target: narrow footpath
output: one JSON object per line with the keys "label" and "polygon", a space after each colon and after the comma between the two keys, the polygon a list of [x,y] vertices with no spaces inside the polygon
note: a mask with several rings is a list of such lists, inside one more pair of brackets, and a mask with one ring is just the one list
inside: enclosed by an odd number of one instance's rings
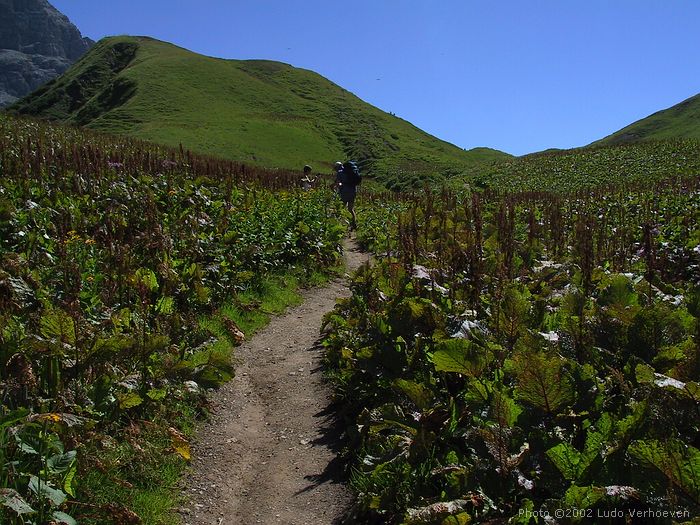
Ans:
{"label": "narrow footpath", "polygon": [[[338,278],[325,287],[305,291],[303,303],[272,319],[269,325],[236,350],[236,377],[216,393],[212,401],[213,413],[212,420],[203,427],[195,444],[193,471],[186,483],[189,505],[181,511],[184,525],[252,525],[256,524],[317,525],[337,525],[352,503],[350,491],[339,479],[342,470],[337,459],[339,439],[331,407],[331,388],[324,382],[321,365],[322,348],[319,344],[319,332],[324,314],[332,310],[338,298],[351,295],[346,281]],[[352,273],[369,258],[360,252],[353,241],[345,241],[345,260],[348,273]]]}

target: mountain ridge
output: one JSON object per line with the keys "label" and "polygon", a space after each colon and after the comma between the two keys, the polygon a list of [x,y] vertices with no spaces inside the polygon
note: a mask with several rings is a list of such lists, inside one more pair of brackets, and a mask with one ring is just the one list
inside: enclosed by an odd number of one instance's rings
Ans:
{"label": "mountain ridge", "polygon": [[414,185],[448,174],[459,174],[510,155],[486,148],[476,148],[470,152],[432,136],[406,121],[368,104],[347,90],[314,72],[271,60],[237,60],[203,56],[174,45],[148,37],[119,36],[103,39],[65,74],[13,106],[12,111],[111,132],[121,133],[173,146],[183,145],[191,150],[271,167],[298,168],[308,163],[327,170],[336,160],[352,158],[391,187]]}
{"label": "mountain ridge", "polygon": [[64,15],[57,10],[46,0],[0,0],[0,80],[0,107],[9,105],[67,70],[71,65],[91,48],[94,42],[88,38],[83,37],[77,27]]}

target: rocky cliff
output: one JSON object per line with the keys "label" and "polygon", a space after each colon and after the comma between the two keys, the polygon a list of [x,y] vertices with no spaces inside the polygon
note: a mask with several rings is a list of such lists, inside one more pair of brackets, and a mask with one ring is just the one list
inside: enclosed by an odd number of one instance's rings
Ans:
{"label": "rocky cliff", "polygon": [[81,36],[80,31],[70,22],[68,18],[58,11],[46,0],[0,0],[0,106],[8,105],[39,87],[64,72],[92,46],[94,42]]}

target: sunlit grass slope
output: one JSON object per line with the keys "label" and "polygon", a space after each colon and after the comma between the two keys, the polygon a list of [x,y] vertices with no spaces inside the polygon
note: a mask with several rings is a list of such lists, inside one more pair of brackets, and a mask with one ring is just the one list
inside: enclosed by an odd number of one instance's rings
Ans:
{"label": "sunlit grass slope", "polygon": [[687,139],[700,139],[700,93],[680,103],[669,108],[655,113],[645,118],[633,123],[618,131],[593,144],[613,144],[646,140]]}
{"label": "sunlit grass slope", "polygon": [[113,37],[105,39],[64,75],[18,103],[13,109],[19,113],[43,117],[114,133],[119,133],[174,146],[182,145],[196,151],[271,167],[299,168],[308,162],[318,169],[327,169],[338,159],[351,158],[360,162],[363,169],[390,186],[410,186],[445,175],[461,174],[483,164],[510,156],[484,147],[467,151],[429,135],[408,122],[374,107],[318,74],[282,63],[262,60],[227,60],[205,57],[167,43],[144,37]]}
{"label": "sunlit grass slope", "polygon": [[544,191],[567,192],[604,186],[612,186],[631,183],[652,185],[661,180],[671,177],[690,178],[700,173],[700,141],[691,139],[652,140],[546,152],[515,158],[486,167],[475,177],[467,179],[466,183],[506,191]]}

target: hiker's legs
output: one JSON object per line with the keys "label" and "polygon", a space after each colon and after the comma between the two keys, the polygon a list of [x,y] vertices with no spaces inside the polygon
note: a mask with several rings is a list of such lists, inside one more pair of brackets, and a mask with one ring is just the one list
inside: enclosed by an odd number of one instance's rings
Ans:
{"label": "hiker's legs", "polygon": [[355,230],[357,226],[356,219],[356,214],[354,208],[354,199],[351,199],[346,202],[347,210],[351,213],[352,219],[350,225],[351,230]]}

